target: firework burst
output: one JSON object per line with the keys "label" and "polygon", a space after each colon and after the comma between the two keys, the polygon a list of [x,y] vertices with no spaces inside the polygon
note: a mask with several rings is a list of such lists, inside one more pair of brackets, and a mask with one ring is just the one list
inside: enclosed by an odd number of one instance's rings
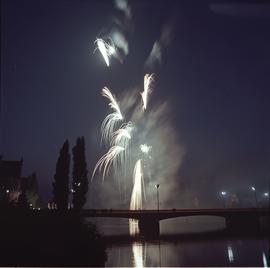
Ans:
{"label": "firework burst", "polygon": [[[102,123],[101,128],[101,141],[110,148],[98,161],[94,169],[92,179],[97,172],[101,173],[102,182],[109,173],[110,177],[114,178],[118,186],[119,196],[122,203],[129,194],[129,208],[132,210],[139,210],[153,205],[155,198],[155,191],[149,187],[144,187],[153,185],[153,178],[157,184],[164,182],[164,191],[169,196],[169,189],[173,189],[174,183],[164,179],[170,177],[175,177],[180,163],[183,152],[178,145],[173,128],[170,123],[169,108],[167,101],[151,108],[148,104],[148,98],[152,88],[153,75],[146,74],[144,77],[144,92],[137,91],[131,92],[122,96],[121,102],[117,100],[108,88],[104,87],[101,92],[102,96],[109,100],[108,105],[112,111],[106,117]],[[147,113],[141,113],[140,97],[142,98]],[[133,230],[137,229],[136,224],[133,224]],[[148,203],[144,202],[146,198],[146,190]],[[125,118],[122,113],[122,108],[125,115]],[[151,140],[151,145],[147,142]]]}
{"label": "firework burst", "polygon": [[113,112],[106,116],[102,123],[101,128],[101,141],[104,140],[104,141],[109,143],[109,142],[112,137],[114,130],[116,122],[123,120],[123,116],[121,112],[120,107],[115,97],[110,91],[107,87],[104,87],[101,92],[102,96],[103,96],[108,99],[109,99],[109,107],[115,112]]}
{"label": "firework burst", "polygon": [[98,170],[101,172],[102,168],[103,170],[102,174],[103,182],[106,175],[107,175],[112,164],[114,164],[116,169],[117,161],[117,155],[124,151],[124,148],[120,146],[112,146],[107,153],[102,156],[97,163],[95,167],[92,176],[92,180],[97,170]]}
{"label": "firework burst", "polygon": [[141,152],[147,155],[151,149],[151,146],[149,146],[146,144],[141,144],[140,147]]}
{"label": "firework burst", "polygon": [[109,67],[110,63],[110,57],[116,53],[116,49],[112,41],[110,43],[103,40],[104,39],[98,38],[94,42],[97,46],[94,51],[94,52],[98,49],[102,55],[107,66]]}
{"label": "firework burst", "polygon": [[125,149],[128,145],[128,143],[131,138],[131,133],[133,129],[133,127],[132,122],[128,122],[130,123],[124,124],[116,131],[113,134],[111,142],[111,145],[120,145],[124,147]]}
{"label": "firework burst", "polygon": [[151,85],[154,79],[153,76],[154,76],[153,74],[149,75],[151,74],[146,74],[144,77],[144,91],[140,93],[142,98],[142,106],[143,110],[146,110],[148,102],[148,99],[149,95],[152,91]]}

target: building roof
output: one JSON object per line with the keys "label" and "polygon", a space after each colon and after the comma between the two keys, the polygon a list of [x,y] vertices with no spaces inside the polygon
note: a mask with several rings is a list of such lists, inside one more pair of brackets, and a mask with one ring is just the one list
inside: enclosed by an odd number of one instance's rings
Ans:
{"label": "building roof", "polygon": [[17,161],[11,161],[1,160],[0,158],[0,178],[5,178],[9,177],[16,178],[20,178],[21,176],[23,160]]}

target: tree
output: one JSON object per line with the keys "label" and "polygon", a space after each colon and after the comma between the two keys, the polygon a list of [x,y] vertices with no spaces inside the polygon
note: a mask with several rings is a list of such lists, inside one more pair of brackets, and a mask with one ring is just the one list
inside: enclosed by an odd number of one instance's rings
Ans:
{"label": "tree", "polygon": [[69,190],[69,171],[70,163],[69,144],[67,140],[66,140],[61,149],[59,157],[57,161],[56,168],[56,172],[54,176],[53,189],[54,199],[56,203],[59,210],[65,210],[68,208]]}
{"label": "tree", "polygon": [[88,181],[87,174],[88,174],[86,161],[85,158],[85,146],[84,137],[79,137],[76,142],[76,144],[73,148],[72,153],[73,151],[73,180],[72,184],[73,200],[73,205],[74,209],[79,210],[83,207],[86,201],[86,194],[88,190]]}

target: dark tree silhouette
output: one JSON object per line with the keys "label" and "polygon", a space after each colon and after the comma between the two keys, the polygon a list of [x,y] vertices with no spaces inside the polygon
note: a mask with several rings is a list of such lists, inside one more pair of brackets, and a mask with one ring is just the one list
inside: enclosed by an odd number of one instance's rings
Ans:
{"label": "dark tree silhouette", "polygon": [[72,184],[73,194],[73,207],[75,210],[79,210],[82,208],[86,201],[86,194],[88,190],[87,166],[85,158],[85,146],[84,137],[82,137],[77,139],[76,144],[73,148],[72,153],[73,151],[73,180]]}
{"label": "dark tree silhouette", "polygon": [[57,161],[56,168],[56,172],[54,176],[53,189],[54,199],[56,203],[59,210],[65,210],[68,208],[69,190],[69,169],[70,163],[69,144],[67,140],[66,140],[61,149],[59,157]]}

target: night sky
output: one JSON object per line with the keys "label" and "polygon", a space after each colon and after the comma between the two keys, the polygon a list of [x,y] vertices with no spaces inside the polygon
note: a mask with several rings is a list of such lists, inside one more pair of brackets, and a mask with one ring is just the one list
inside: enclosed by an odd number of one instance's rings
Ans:
{"label": "night sky", "polygon": [[[174,195],[180,195],[181,191],[195,191],[198,195],[213,196],[221,190],[250,192],[248,188],[253,183],[261,193],[269,188],[269,180],[270,126],[269,122],[270,108],[269,104],[270,74],[270,6],[262,1],[237,1],[237,5],[232,1],[130,1],[131,18],[124,31],[129,44],[129,52],[122,63],[113,58],[109,69],[105,64],[99,52],[93,53],[95,39],[111,28],[116,18],[121,20],[124,16],[123,11],[117,9],[113,1],[61,0],[54,1],[44,0],[6,0],[2,2],[1,41],[1,136],[0,153],[4,159],[13,160],[24,159],[23,175],[28,175],[36,171],[40,190],[45,200],[51,199],[51,185],[60,148],[67,138],[73,147],[77,136],[84,136],[86,141],[87,161],[90,174],[101,152],[99,146],[100,135],[99,130],[102,120],[108,111],[107,104],[100,95],[101,87],[108,85],[116,95],[130,88],[141,88],[143,84],[143,77],[146,72],[155,72],[155,86],[152,95],[152,102],[168,99],[172,112],[172,119],[178,139],[185,151],[179,172],[179,186]],[[162,52],[162,62],[146,67],[145,62],[150,53],[155,41],[159,39],[164,28],[169,30]]]}

